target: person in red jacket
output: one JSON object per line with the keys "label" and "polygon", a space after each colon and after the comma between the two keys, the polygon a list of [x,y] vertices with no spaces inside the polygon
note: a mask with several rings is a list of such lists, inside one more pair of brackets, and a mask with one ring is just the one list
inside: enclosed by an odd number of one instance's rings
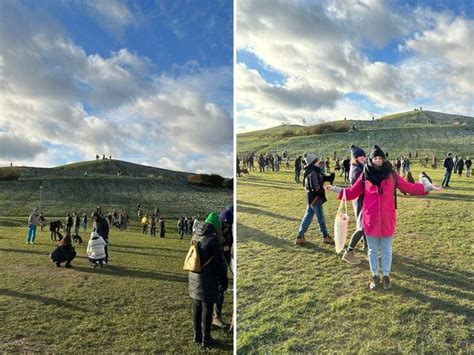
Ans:
{"label": "person in red jacket", "polygon": [[362,210],[364,231],[367,237],[369,262],[372,276],[369,288],[374,289],[380,284],[378,254],[380,249],[382,256],[382,280],[384,289],[391,289],[389,274],[391,270],[392,258],[392,243],[395,232],[396,218],[394,191],[397,186],[403,192],[413,195],[426,195],[429,191],[442,189],[429,183],[410,183],[403,179],[398,173],[394,172],[391,164],[387,161],[384,153],[376,144],[370,154],[362,174],[351,187],[343,189],[338,187],[329,185],[326,189],[339,193],[338,199],[342,199],[344,189],[345,190],[347,200],[354,200],[364,193]]}

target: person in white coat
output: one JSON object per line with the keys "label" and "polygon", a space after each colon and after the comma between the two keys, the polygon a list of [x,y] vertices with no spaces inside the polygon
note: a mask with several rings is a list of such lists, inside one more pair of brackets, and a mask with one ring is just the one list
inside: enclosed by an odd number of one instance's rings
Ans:
{"label": "person in white coat", "polygon": [[106,256],[105,249],[106,243],[104,239],[96,232],[92,232],[91,237],[88,243],[87,249],[88,259],[92,263],[94,268],[98,267],[99,265],[102,267],[107,264],[105,262]]}

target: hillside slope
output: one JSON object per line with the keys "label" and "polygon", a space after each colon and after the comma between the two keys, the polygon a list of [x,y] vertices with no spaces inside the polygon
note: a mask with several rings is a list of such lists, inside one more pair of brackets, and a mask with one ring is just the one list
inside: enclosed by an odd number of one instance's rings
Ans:
{"label": "hillside slope", "polygon": [[[258,153],[290,151],[291,156],[309,151],[322,155],[332,156],[335,150],[341,158],[348,153],[348,148],[352,143],[365,148],[377,144],[394,155],[400,155],[417,151],[422,156],[426,154],[436,154],[442,158],[449,150],[454,154],[474,155],[474,117],[453,115],[429,111],[413,111],[387,116],[371,121],[361,121],[351,120],[330,122],[309,127],[297,128],[283,128],[251,132],[237,136],[237,150],[239,155],[246,155],[253,151]],[[354,125],[357,130],[348,132]],[[324,132],[321,134],[311,134],[314,132]],[[270,134],[275,132],[279,134]]]}
{"label": "hillside slope", "polygon": [[[0,207],[1,215],[27,215],[31,209],[40,205],[40,187],[41,185],[41,206],[45,214],[60,216],[73,211],[92,212],[96,205],[101,205],[106,212],[112,209],[127,210],[133,215],[136,210],[136,205],[140,203],[146,214],[152,211],[158,206],[163,214],[173,218],[183,215],[202,215],[212,210],[219,209],[232,202],[232,190],[228,188],[212,188],[193,185],[187,181],[188,173],[172,171],[115,160],[98,160],[87,162],[81,162],[53,168],[8,167],[0,168],[0,174],[4,174],[11,170],[20,175],[19,180],[9,181],[0,181]],[[123,175],[117,176],[119,169]],[[83,176],[86,171],[88,176]]]}

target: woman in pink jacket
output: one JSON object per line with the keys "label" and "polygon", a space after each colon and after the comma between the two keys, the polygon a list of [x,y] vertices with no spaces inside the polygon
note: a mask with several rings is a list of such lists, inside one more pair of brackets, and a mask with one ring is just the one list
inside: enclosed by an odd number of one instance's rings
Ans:
{"label": "woman in pink jacket", "polygon": [[442,189],[429,184],[417,183],[409,183],[393,170],[392,166],[386,159],[384,153],[376,144],[370,154],[362,174],[352,186],[344,189],[330,185],[325,188],[338,193],[341,200],[345,190],[347,200],[353,200],[363,194],[363,219],[364,231],[367,237],[369,262],[372,277],[369,288],[374,289],[380,284],[378,254],[381,249],[382,259],[382,280],[384,289],[391,289],[389,274],[391,270],[392,258],[392,243],[395,232],[396,217],[394,195],[394,191],[397,186],[403,192],[413,195],[426,195],[429,191]]}

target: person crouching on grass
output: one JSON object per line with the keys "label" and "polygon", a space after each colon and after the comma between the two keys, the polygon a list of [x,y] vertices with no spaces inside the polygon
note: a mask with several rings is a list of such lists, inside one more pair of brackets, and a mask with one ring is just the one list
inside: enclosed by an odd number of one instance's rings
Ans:
{"label": "person crouching on grass", "polygon": [[325,195],[325,191],[323,187],[324,179],[323,173],[321,170],[321,165],[325,162],[320,162],[316,156],[312,154],[306,154],[305,161],[306,165],[304,169],[304,175],[303,182],[307,196],[307,207],[306,212],[301,222],[297,236],[295,240],[295,244],[300,245],[304,245],[306,242],[304,235],[313,220],[314,215],[316,215],[318,222],[320,231],[323,238],[323,242],[327,244],[334,244],[334,240],[329,235],[326,225],[322,204],[327,201]]}
{"label": "person crouching on grass", "polygon": [[72,244],[72,239],[69,233],[63,238],[61,233],[57,233],[60,239],[57,247],[50,255],[50,259],[55,263],[57,267],[61,267],[61,262],[66,262],[65,267],[68,268],[72,268],[71,261],[76,257],[76,253],[75,249]]}
{"label": "person crouching on grass", "polygon": [[364,193],[362,211],[363,228],[367,238],[368,246],[369,263],[372,276],[369,287],[373,290],[380,284],[378,254],[380,249],[382,256],[382,281],[384,289],[391,289],[390,276],[392,261],[392,244],[395,231],[396,217],[394,193],[397,186],[403,192],[413,195],[426,195],[429,191],[442,189],[429,183],[409,183],[393,170],[392,165],[386,160],[384,152],[376,144],[370,154],[362,174],[352,186],[345,189],[330,185],[326,186],[325,189],[338,193],[338,198],[342,199],[344,190],[347,200],[354,200]]}
{"label": "person crouching on grass", "polygon": [[88,259],[93,265],[94,268],[99,267],[97,266],[103,267],[106,257],[105,251],[106,243],[104,239],[95,231],[91,233],[91,237],[88,243],[87,249]]}

